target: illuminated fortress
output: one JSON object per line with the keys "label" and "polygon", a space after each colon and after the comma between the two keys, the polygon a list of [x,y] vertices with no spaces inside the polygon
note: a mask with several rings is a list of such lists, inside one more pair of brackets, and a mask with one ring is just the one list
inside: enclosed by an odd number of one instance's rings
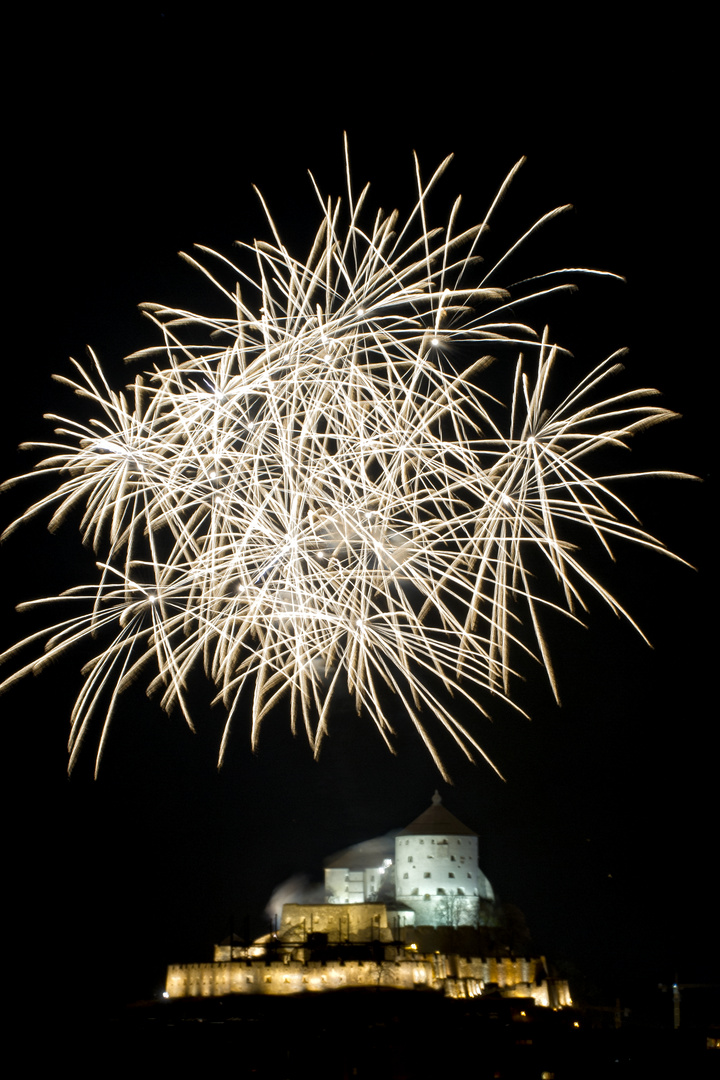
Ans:
{"label": "illuminated fortress", "polygon": [[379,899],[394,900],[397,914],[404,910],[402,925],[445,926],[478,926],[487,924],[494,897],[492,886],[478,866],[478,837],[442,805],[440,796],[436,791],[431,806],[394,839],[394,859],[385,857],[379,865],[374,865],[373,854],[382,855],[382,839],[340,853],[325,862],[325,882],[328,899],[331,903],[349,904]]}
{"label": "illuminated fortress", "polygon": [[451,997],[476,997],[492,991],[506,997],[532,998],[539,1005],[558,1009],[572,1005],[567,982],[550,978],[544,957],[522,958],[510,955],[468,956],[452,950],[452,935],[465,932],[464,943],[481,941],[481,930],[497,925],[492,886],[478,866],[477,835],[443,807],[437,791],[429,808],[392,840],[386,837],[347,849],[325,861],[326,904],[284,904],[279,929],[248,946],[215,945],[214,962],[168,966],[166,995],[170,998],[255,994],[288,995],[359,987],[434,990]]}

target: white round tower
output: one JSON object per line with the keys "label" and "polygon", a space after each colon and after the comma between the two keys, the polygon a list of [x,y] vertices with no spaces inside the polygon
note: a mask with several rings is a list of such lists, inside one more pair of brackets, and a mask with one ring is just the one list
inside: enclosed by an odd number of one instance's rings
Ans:
{"label": "white round tower", "polygon": [[436,790],[431,806],[395,838],[395,856],[396,899],[415,911],[415,924],[431,926],[477,926],[480,922],[480,900],[493,901],[494,895],[490,883],[478,866],[478,839],[476,834],[442,806],[440,794]]}

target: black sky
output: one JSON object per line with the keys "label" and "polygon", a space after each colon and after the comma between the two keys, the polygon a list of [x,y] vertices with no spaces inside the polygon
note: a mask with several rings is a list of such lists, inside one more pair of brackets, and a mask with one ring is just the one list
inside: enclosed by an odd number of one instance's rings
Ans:
{"label": "black sky", "polygon": [[[538,947],[603,989],[644,981],[710,978],[718,955],[710,880],[716,817],[717,736],[710,682],[714,602],[709,564],[710,414],[709,290],[705,284],[708,222],[702,82],[691,74],[681,91],[669,72],[689,71],[690,38],[662,25],[634,32],[608,10],[601,26],[561,19],[531,26],[510,12],[412,25],[366,12],[350,31],[320,19],[182,17],[149,4],[140,20],[125,14],[73,20],[58,16],[18,37],[28,71],[6,136],[13,182],[7,259],[12,275],[4,376],[3,472],[12,476],[27,466],[17,443],[50,433],[42,413],[72,409],[66,392],[48,378],[92,345],[119,382],[129,376],[121,357],[156,339],[135,305],[145,300],[209,307],[213,294],[175,254],[197,241],[231,254],[232,241],[264,234],[253,182],[262,189],[290,246],[302,253],[318,221],[307,169],[331,195],[343,186],[342,131],[348,130],[355,181],[373,183],[374,205],[411,204],[414,148],[427,174],[450,151],[457,159],[442,185],[447,204],[462,191],[470,217],[481,214],[516,159],[529,158],[497,217],[498,242],[513,239],[546,209],[571,201],[576,210],[547,230],[532,250],[536,268],[587,264],[624,274],[628,285],[589,283],[579,295],[554,304],[548,318],[583,370],[623,344],[631,347],[626,385],[657,386],[683,419],[636,440],[637,467],[677,468],[702,476],[704,484],[649,481],[628,494],[643,524],[698,569],[621,549],[617,566],[597,565],[655,645],[651,651],[630,628],[593,604],[587,632],[557,628],[554,640],[563,706],[557,709],[539,673],[517,691],[533,723],[498,706],[493,724],[478,717],[476,730],[507,780],[445,748],[455,786],[443,784],[418,740],[400,723],[397,757],[390,757],[367,721],[340,714],[319,764],[280,716],[271,719],[255,756],[239,724],[225,769],[214,768],[222,717],[202,708],[196,736],[132,692],[113,730],[99,781],[93,782],[91,746],[69,781],[65,775],[67,722],[80,679],[71,659],[3,697],[7,775],[20,783],[8,817],[20,900],[13,936],[50,941],[76,992],[90,989],[110,957],[120,973],[120,996],[145,997],[156,989],[167,961],[204,960],[228,929],[262,931],[261,911],[275,885],[293,873],[319,874],[323,855],[406,824],[426,808],[437,785],[451,811],[480,833],[481,864],[500,896],[522,907]],[[10,645],[25,629],[15,603],[72,584],[92,563],[70,530],[49,538],[38,521],[2,545],[2,642]],[[3,496],[2,519],[7,522],[30,498],[30,489]]]}

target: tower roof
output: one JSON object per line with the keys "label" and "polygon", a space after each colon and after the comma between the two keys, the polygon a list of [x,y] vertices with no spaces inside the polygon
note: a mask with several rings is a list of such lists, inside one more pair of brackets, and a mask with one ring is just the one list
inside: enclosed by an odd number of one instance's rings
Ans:
{"label": "tower roof", "polygon": [[441,797],[436,789],[432,801],[432,805],[397,835],[401,836],[420,835],[453,835],[476,836],[474,832],[446,809],[441,803]]}

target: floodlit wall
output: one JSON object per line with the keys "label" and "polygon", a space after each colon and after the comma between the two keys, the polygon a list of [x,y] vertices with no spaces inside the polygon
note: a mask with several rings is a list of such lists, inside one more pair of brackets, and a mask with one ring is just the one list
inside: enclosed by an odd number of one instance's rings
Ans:
{"label": "floodlit wall", "polygon": [[388,925],[386,904],[358,904],[287,904],[283,905],[281,923],[278,933],[284,943],[303,943],[308,934],[318,933],[327,934],[329,943],[365,943],[372,941],[392,941],[392,933]]}
{"label": "floodlit wall", "polygon": [[386,987],[409,990],[420,986],[438,990],[443,986],[436,979],[434,962],[426,960],[409,961],[363,961],[303,962],[289,959],[269,962],[248,961],[181,965],[171,965],[168,969],[166,991],[169,998],[221,996],[234,993],[279,995],[329,991],[347,988],[360,988]]}
{"label": "floodlit wall", "polygon": [[481,996],[489,991],[498,992],[504,997],[531,998],[540,1006],[555,1008],[570,1007],[572,1003],[567,983],[561,980],[546,980],[544,958],[466,958],[436,954],[431,957],[378,961],[364,960],[302,961],[288,957],[280,960],[227,962],[175,965],[168,967],[166,991],[169,998],[224,996],[230,994],[247,994],[288,995],[354,988],[385,987],[410,990],[422,988],[442,992],[450,998],[471,998]]}
{"label": "floodlit wall", "polygon": [[[538,1005],[557,1009],[572,1005],[567,982],[548,979],[545,958],[467,957],[444,953],[420,954],[392,945],[393,934],[388,925],[388,913],[385,904],[316,905],[288,904],[283,906],[281,925],[271,944],[274,952],[270,955],[261,941],[247,947],[216,946],[214,963],[170,965],[165,989],[169,998],[222,996],[230,994],[286,995],[354,988],[432,989],[454,998],[469,998],[496,991],[505,997],[533,998]],[[367,959],[348,958],[316,959],[315,949],[347,943],[351,945],[376,943],[375,951],[363,950]],[[309,939],[309,935],[320,935],[320,941]]]}

